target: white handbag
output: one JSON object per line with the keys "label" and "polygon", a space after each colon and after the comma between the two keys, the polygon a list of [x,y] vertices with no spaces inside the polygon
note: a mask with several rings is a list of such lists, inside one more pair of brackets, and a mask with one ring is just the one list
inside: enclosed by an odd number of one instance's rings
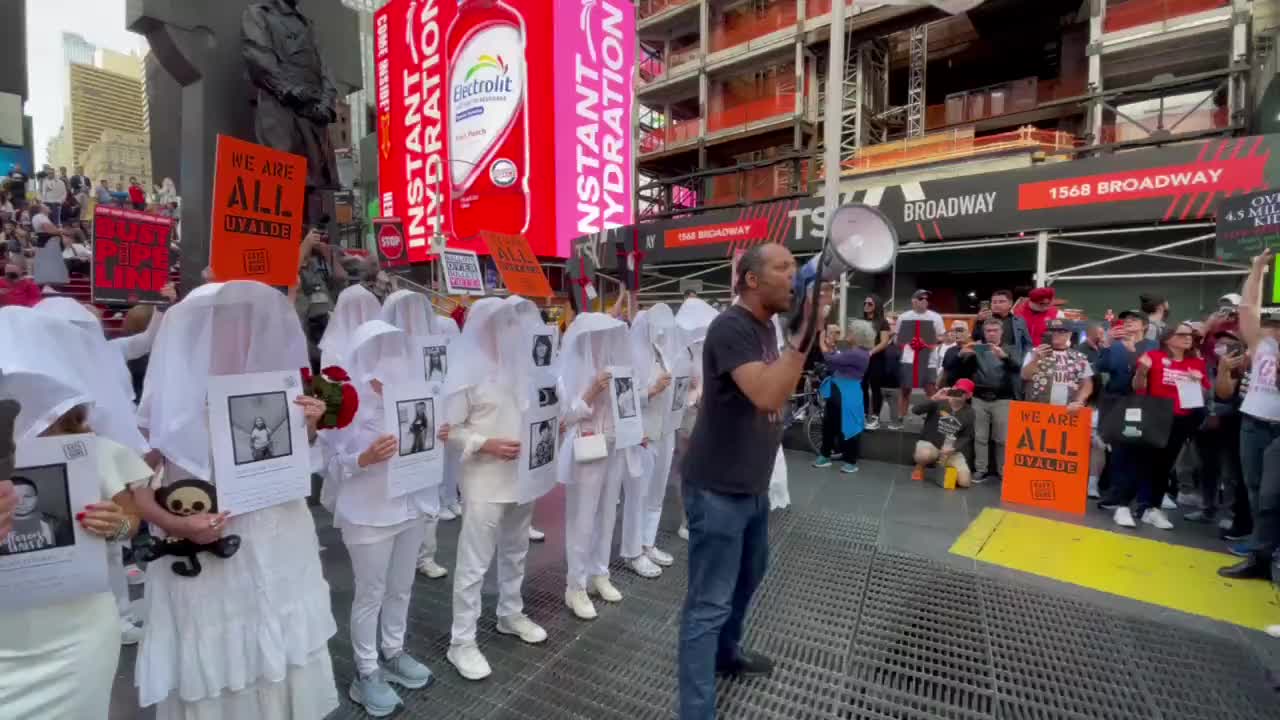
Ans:
{"label": "white handbag", "polygon": [[606,439],[603,434],[580,435],[574,439],[573,448],[575,461],[579,463],[588,463],[598,461],[606,458],[608,453]]}

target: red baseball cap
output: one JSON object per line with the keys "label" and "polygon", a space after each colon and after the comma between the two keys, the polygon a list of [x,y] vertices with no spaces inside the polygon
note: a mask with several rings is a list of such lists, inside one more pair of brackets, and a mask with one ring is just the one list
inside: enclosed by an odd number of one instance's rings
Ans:
{"label": "red baseball cap", "polygon": [[1044,287],[1040,287],[1032,290],[1029,294],[1029,301],[1036,303],[1049,303],[1053,301],[1055,297],[1055,292],[1052,288]]}
{"label": "red baseball cap", "polygon": [[960,379],[953,384],[952,389],[960,390],[964,391],[967,395],[972,395],[975,391],[975,385],[971,379]]}

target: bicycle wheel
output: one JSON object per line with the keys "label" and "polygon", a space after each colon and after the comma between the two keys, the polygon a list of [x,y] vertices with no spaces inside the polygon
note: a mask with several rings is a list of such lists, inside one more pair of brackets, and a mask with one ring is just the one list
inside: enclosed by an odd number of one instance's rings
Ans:
{"label": "bicycle wheel", "polygon": [[805,432],[812,451],[816,455],[820,455],[822,450],[824,412],[821,406],[816,405],[809,407],[808,416],[805,422]]}

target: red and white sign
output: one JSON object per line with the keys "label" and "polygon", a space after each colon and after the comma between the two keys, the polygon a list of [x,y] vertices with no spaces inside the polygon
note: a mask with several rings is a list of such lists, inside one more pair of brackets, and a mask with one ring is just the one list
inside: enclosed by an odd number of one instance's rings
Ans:
{"label": "red and white sign", "polygon": [[1223,192],[1230,193],[1248,191],[1265,185],[1264,174],[1267,157],[1258,156],[1112,173],[1023,184],[1019,186],[1019,211],[1177,196],[1186,194]]}
{"label": "red and white sign", "polygon": [[406,255],[402,222],[400,218],[391,217],[375,218],[373,222],[380,261],[383,268],[403,267],[410,264]]}
{"label": "red and white sign", "polygon": [[769,219],[761,217],[742,221],[669,230],[664,234],[664,246],[668,248],[690,247],[701,245],[763,240],[769,233]]}
{"label": "red and white sign", "polygon": [[430,239],[438,228],[451,247],[489,254],[480,231],[525,236],[538,257],[568,257],[572,238],[633,222],[634,214],[631,161],[631,122],[635,52],[635,11],[628,0],[450,0],[392,0],[375,15],[375,70],[377,83],[380,214],[403,219],[406,260],[415,263],[430,259]]}

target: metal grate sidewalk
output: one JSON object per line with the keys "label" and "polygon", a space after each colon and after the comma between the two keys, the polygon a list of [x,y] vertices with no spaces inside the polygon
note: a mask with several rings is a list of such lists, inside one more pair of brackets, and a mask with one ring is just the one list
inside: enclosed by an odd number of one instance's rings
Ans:
{"label": "metal grate sidewalk", "polygon": [[[750,720],[995,720],[1265,720],[1280,717],[1280,698],[1267,683],[1263,666],[1250,649],[1217,637],[1117,614],[1103,608],[875,547],[878,529],[870,519],[792,509],[771,516],[771,567],[748,622],[748,645],[773,657],[778,666],[772,678],[720,683],[720,718]],[[490,595],[477,637],[495,672],[478,684],[462,680],[444,658],[449,632],[452,582],[419,580],[415,587],[409,628],[410,652],[433,668],[437,680],[426,690],[400,692],[407,705],[394,717],[502,720],[675,720],[677,622],[686,587],[686,544],[666,532],[658,543],[676,556],[676,565],[657,580],[644,580],[618,568],[613,577],[625,600],[616,607],[597,602],[600,618],[590,623],[575,620],[563,605],[563,562],[539,571],[525,581],[526,613],[548,630],[548,643],[533,648],[495,632]],[[332,718],[364,718],[363,711],[344,700],[353,670],[345,634],[331,644],[343,706]],[[344,633],[347,598],[335,598],[335,610]]]}

